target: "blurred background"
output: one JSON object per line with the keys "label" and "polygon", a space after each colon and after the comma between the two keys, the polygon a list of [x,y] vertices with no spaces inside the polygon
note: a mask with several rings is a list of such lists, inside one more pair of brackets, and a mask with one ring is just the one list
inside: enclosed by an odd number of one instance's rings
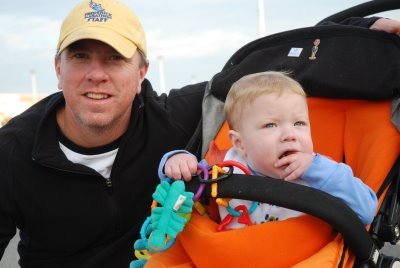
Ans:
{"label": "blurred background", "polygon": [[[209,80],[221,69],[233,53],[247,43],[263,36],[298,28],[312,26],[326,17],[345,9],[364,2],[360,0],[312,1],[284,0],[184,0],[151,0],[147,1],[125,0],[124,2],[133,9],[140,19],[146,32],[150,64],[150,69],[147,77],[159,93],[168,93],[170,89],[182,87],[189,84]],[[3,1],[0,7],[0,44],[1,57],[0,66],[0,127],[14,116],[20,113],[42,98],[57,91],[57,83],[53,65],[59,30],[62,20],[79,0],[58,1],[42,0]],[[17,268],[16,241],[14,238],[0,263],[1,268]],[[400,256],[399,247],[387,245],[384,250],[389,255]],[[400,19],[400,10],[376,14],[380,16]]]}
{"label": "blurred background", "polygon": [[[141,20],[146,32],[150,63],[150,69],[147,77],[159,93],[168,92],[172,88],[179,88],[188,84],[209,80],[218,72],[233,53],[247,43],[263,36],[279,32],[313,25],[330,15],[363,2],[362,0],[347,0],[302,2],[294,0],[250,0],[194,0],[176,1],[153,0],[149,1],[126,0],[127,5],[132,8]],[[44,96],[57,91],[57,83],[53,65],[59,30],[62,20],[79,0],[59,1],[39,0],[33,1],[22,0],[4,2],[0,7],[0,49],[1,53],[0,70],[0,127],[11,117],[19,113]],[[392,11],[380,15],[393,18],[400,18],[399,11]]]}

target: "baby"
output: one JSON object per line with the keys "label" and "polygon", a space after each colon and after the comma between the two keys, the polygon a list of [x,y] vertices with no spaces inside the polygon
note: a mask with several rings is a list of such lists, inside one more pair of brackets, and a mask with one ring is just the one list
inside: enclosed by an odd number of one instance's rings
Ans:
{"label": "baby", "polygon": [[[338,163],[313,151],[313,145],[311,134],[306,95],[300,84],[282,72],[263,72],[245,76],[234,83],[228,94],[224,107],[226,119],[230,128],[229,135],[232,147],[227,153],[224,160],[234,160],[245,164],[253,175],[265,176],[290,181],[318,189],[339,198],[355,212],[363,223],[367,225],[372,222],[377,205],[377,198],[374,192],[359,179],[354,176],[350,167],[343,163]],[[190,180],[192,174],[196,173],[197,161],[194,156],[184,151],[174,151],[165,155],[160,164],[160,170],[164,167],[165,175],[171,178]],[[301,215],[300,212],[268,204],[260,203],[250,216],[252,223],[261,223],[273,220],[282,220]],[[246,205],[249,209],[253,201],[230,199],[230,206],[234,208],[239,205]],[[227,227],[231,229],[245,226],[234,219]],[[221,220],[229,213],[224,207],[219,206]]]}

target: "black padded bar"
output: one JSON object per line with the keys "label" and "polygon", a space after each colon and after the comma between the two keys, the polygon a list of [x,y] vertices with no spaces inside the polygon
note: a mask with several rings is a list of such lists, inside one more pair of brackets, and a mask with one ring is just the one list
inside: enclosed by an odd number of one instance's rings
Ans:
{"label": "black padded bar", "polygon": [[[252,200],[279,206],[303,212],[321,219],[329,224],[342,235],[358,261],[369,260],[371,251],[374,247],[374,242],[357,216],[352,210],[339,199],[328,194],[310,187],[300,185],[293,183],[265,177],[234,174],[225,181],[218,183],[218,197],[225,198],[232,198]],[[198,181],[194,179],[186,185],[188,191],[196,192],[199,185]],[[206,184],[206,187],[202,196],[211,197],[211,189],[210,184]]]}

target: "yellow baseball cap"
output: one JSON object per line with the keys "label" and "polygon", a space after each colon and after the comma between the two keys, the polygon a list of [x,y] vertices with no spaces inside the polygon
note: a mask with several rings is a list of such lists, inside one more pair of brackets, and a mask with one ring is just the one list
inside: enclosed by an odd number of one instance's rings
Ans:
{"label": "yellow baseball cap", "polygon": [[60,32],[60,36],[58,41],[57,50],[58,55],[67,47],[71,44],[79,40],[86,39],[91,39],[98,40],[107,44],[112,47],[123,56],[130,59],[138,49],[143,52],[146,57],[147,55],[146,42],[144,30],[137,16],[124,4],[115,0],[84,0],[75,7],[64,20]]}

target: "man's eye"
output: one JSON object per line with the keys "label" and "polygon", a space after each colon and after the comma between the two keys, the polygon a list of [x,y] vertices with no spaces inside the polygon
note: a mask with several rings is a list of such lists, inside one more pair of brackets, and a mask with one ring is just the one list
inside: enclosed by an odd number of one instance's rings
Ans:
{"label": "man's eye", "polygon": [[277,124],[275,123],[267,123],[266,125],[265,123],[265,128],[272,128],[277,126]]}
{"label": "man's eye", "polygon": [[298,121],[294,123],[294,126],[305,126],[306,124],[306,122],[302,121]]}
{"label": "man's eye", "polygon": [[75,53],[74,55],[73,53],[73,58],[82,59],[88,58],[86,57],[88,56],[84,53]]}
{"label": "man's eye", "polygon": [[114,55],[110,57],[110,60],[113,61],[119,61],[124,60],[124,57],[120,55]]}

